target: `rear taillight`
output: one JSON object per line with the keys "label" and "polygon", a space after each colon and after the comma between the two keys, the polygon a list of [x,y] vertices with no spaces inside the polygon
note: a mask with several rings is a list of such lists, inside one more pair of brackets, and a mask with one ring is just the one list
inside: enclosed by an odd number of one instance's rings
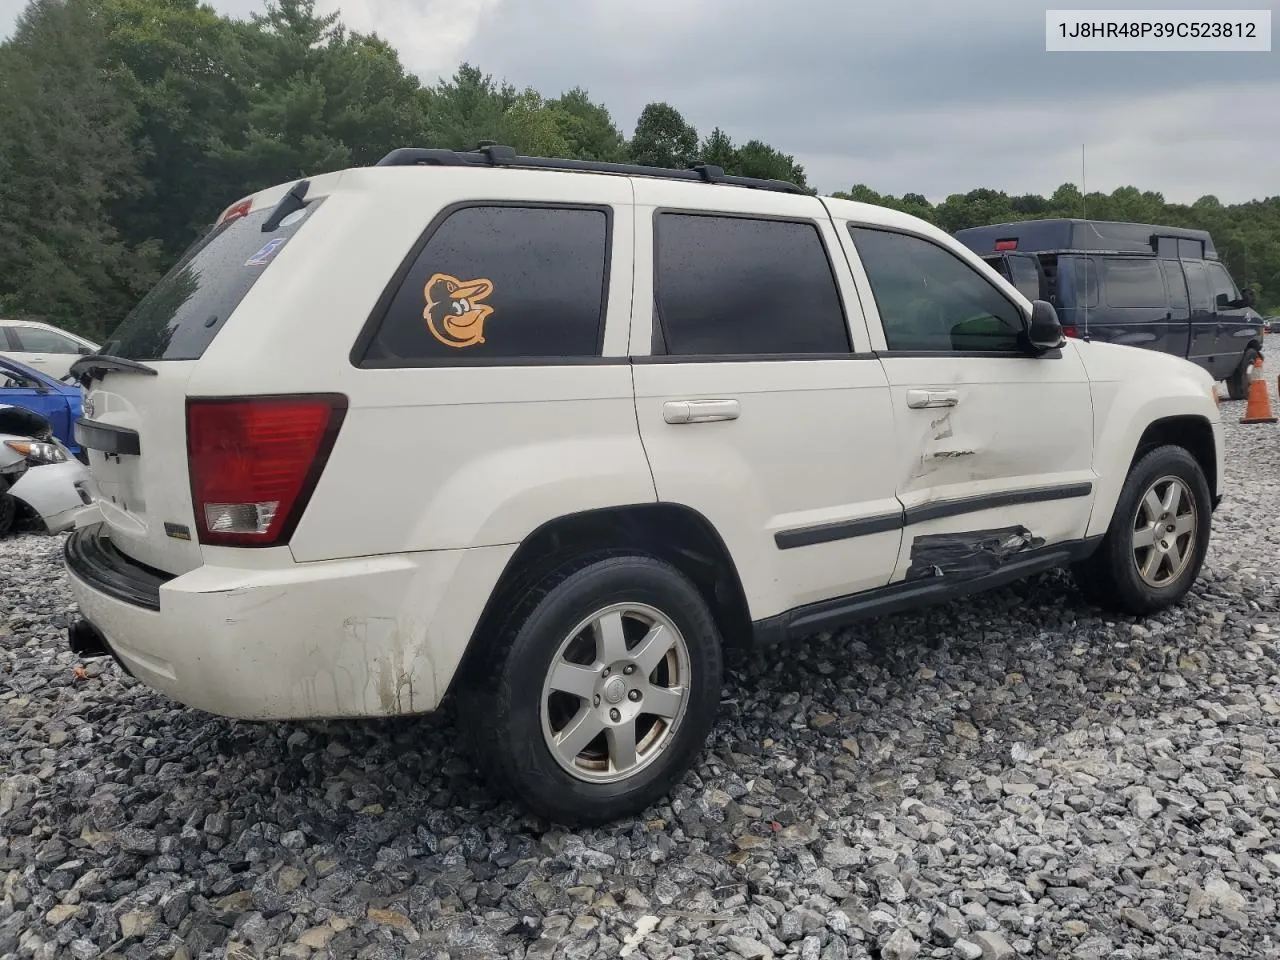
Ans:
{"label": "rear taillight", "polygon": [[273,546],[288,542],[324,467],[346,411],[346,398],[336,395],[192,399],[187,404],[188,459],[194,511],[200,542],[208,545]]}
{"label": "rear taillight", "polygon": [[1062,332],[1065,337],[1072,338],[1077,338],[1078,336],[1077,329],[1073,326],[1062,326]]}

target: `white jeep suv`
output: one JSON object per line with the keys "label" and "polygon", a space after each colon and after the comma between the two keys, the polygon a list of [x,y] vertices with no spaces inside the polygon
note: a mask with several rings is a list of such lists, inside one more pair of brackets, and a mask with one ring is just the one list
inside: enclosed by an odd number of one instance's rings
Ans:
{"label": "white jeep suv", "polygon": [[811,196],[788,184],[728,177],[715,167],[681,171],[519,157],[506,147],[468,151],[398,149],[379,163],[264,190],[233,205],[117,329],[102,352],[75,364],[88,396],[79,431],[101,494],[97,512],[67,539],[65,560],[81,613],[70,642],[83,655],[111,653],[135,677],[183,703],[218,714],[253,719],[368,717],[430,712],[452,691],[478,763],[492,782],[545,818],[566,823],[612,820],[661,799],[701,752],[719,704],[722,648],[780,640],[985,589],[1055,566],[1071,565],[1087,598],[1136,615],[1178,602],[1199,574],[1222,481],[1222,431],[1211,377],[1192,363],[1150,351],[1063,339],[1052,305],[1027,300],[968,249],[929,224],[889,209]]}

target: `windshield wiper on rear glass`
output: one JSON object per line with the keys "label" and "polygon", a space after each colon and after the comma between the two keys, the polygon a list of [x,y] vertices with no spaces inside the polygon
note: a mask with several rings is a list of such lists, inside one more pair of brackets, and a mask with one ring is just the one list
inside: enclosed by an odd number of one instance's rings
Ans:
{"label": "windshield wiper on rear glass", "polygon": [[69,372],[86,390],[94,379],[102,379],[107,372],[133,373],[151,376],[157,375],[158,371],[139,362],[106,354],[93,354],[82,357],[71,365]]}

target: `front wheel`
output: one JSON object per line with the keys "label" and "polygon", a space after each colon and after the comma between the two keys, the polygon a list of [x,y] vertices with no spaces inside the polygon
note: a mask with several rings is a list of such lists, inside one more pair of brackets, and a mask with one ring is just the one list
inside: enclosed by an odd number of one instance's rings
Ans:
{"label": "front wheel", "polygon": [[1252,368],[1259,354],[1255,348],[1249,347],[1245,352],[1240,365],[1237,369],[1226,381],[1229,400],[1242,400],[1247,398]]}
{"label": "front wheel", "polygon": [[597,554],[562,566],[520,598],[486,655],[478,655],[469,666],[458,696],[459,719],[471,742],[474,760],[487,780],[512,799],[549,820],[568,825],[602,823],[635,814],[665,796],[693,764],[704,745],[718,708],[722,669],[720,637],[710,611],[696,587],[675,568],[649,556]]}
{"label": "front wheel", "polygon": [[1120,494],[1109,530],[1095,554],[1072,567],[1077,584],[1088,599],[1111,610],[1134,615],[1146,615],[1171,606],[1183,598],[1198,575],[1208,548],[1212,507],[1208,483],[1199,464],[1183,447],[1168,445],[1152,449],[1132,467]]}

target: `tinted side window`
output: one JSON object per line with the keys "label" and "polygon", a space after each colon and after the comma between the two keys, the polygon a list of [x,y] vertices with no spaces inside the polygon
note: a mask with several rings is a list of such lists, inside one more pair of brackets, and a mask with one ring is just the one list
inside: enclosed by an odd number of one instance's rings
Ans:
{"label": "tinted side window", "polygon": [[1203,262],[1188,262],[1183,263],[1189,291],[1192,313],[1204,313],[1211,311],[1211,300],[1208,281]]}
{"label": "tinted side window", "polygon": [[1208,272],[1211,290],[1211,298],[1216,305],[1218,295],[1225,295],[1230,303],[1239,299],[1239,293],[1227,270],[1219,263],[1207,261],[1206,266]]}
{"label": "tinted side window", "polygon": [[1093,308],[1097,306],[1099,301],[1098,290],[1099,282],[1097,261],[1091,257],[1061,257],[1060,265],[1069,265],[1074,275],[1074,286],[1075,306]]}
{"label": "tinted side window", "polygon": [[887,231],[850,226],[850,230],[875,296],[889,349],[924,351],[1018,351],[1024,322],[1019,310],[980,274],[954,254],[923,239]]}
{"label": "tinted side window", "polygon": [[1162,277],[1157,262],[1153,259],[1103,258],[1102,263],[1103,283],[1106,301],[1112,307],[1132,307],[1163,308],[1168,304]]}
{"label": "tinted side window", "polygon": [[1160,262],[1169,295],[1169,301],[1175,317],[1185,318],[1189,308],[1188,295],[1186,285],[1180,264],[1176,261],[1165,260]]}
{"label": "tinted side window", "polygon": [[1202,241],[1196,240],[1178,239],[1178,248],[1179,256],[1184,259],[1202,259],[1204,255],[1204,247]]}
{"label": "tinted side window", "polygon": [[1024,296],[1033,301],[1041,298],[1040,275],[1036,262],[1029,256],[1017,255],[1009,257],[1009,277],[1014,285]]}
{"label": "tinted side window", "polygon": [[459,209],[448,215],[430,236],[394,295],[366,357],[376,361],[464,361],[471,359],[584,357],[600,355],[606,295],[609,218],[601,209],[483,205]]}
{"label": "tinted side window", "polygon": [[668,354],[677,355],[848,354],[851,349],[843,309],[825,248],[815,224],[734,217],[663,213],[656,218],[656,306]]}

